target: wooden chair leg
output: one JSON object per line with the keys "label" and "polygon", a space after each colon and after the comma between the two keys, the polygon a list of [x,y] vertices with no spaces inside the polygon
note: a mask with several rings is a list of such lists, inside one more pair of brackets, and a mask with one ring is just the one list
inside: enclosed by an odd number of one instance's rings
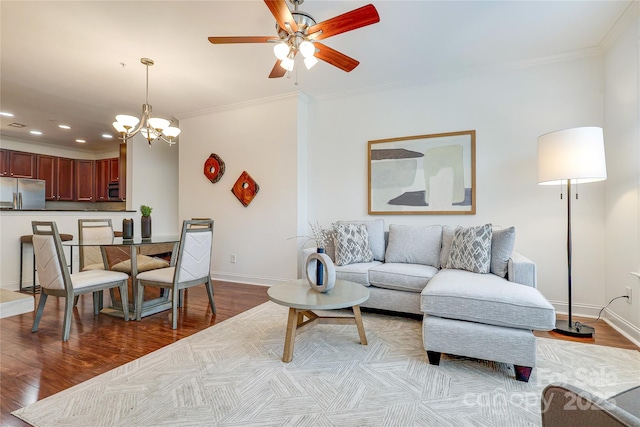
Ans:
{"label": "wooden chair leg", "polygon": [[205,284],[205,285],[209,299],[209,301],[211,308],[213,314],[216,314],[216,308],[214,300],[214,294],[211,279],[209,279]]}
{"label": "wooden chair leg", "polygon": [[179,293],[180,291],[174,288],[172,291],[172,329],[177,329],[178,304],[179,297]]}
{"label": "wooden chair leg", "polygon": [[94,316],[96,316],[99,314],[100,308],[100,301],[101,297],[100,295],[100,291],[92,292],[93,300]]}
{"label": "wooden chair leg", "polygon": [[119,287],[121,296],[123,311],[124,320],[127,321],[129,320],[129,313],[128,292],[128,281],[125,280]]}
{"label": "wooden chair leg", "polygon": [[34,322],[32,329],[32,332],[36,332],[38,329],[39,323],[41,319],[43,312],[43,311],[48,295],[44,293],[41,293],[39,302]]}
{"label": "wooden chair leg", "polygon": [[[65,310],[64,315],[63,326],[62,341],[64,342],[68,341],[70,333],[71,322],[72,314],[74,303],[67,298],[65,298]],[[74,300],[78,297],[76,296]]]}
{"label": "wooden chair leg", "polygon": [[137,286],[137,291],[136,300],[134,301],[136,320],[139,321],[141,320],[141,315],[143,299],[144,291],[144,286],[138,281],[136,282],[138,283],[133,286]]}

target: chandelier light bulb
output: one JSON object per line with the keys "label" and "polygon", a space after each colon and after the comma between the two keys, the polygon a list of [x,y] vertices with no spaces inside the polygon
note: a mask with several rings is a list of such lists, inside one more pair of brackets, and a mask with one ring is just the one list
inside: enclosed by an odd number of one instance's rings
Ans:
{"label": "chandelier light bulb", "polygon": [[282,60],[284,60],[288,55],[290,50],[289,46],[286,43],[282,42],[281,43],[277,43],[274,47],[274,53],[277,59]]}
{"label": "chandelier light bulb", "polygon": [[133,116],[127,115],[117,115],[116,118],[117,122],[118,122],[127,130],[134,127],[139,123],[139,119]]}
{"label": "chandelier light bulb", "polygon": [[163,132],[166,136],[170,138],[174,138],[178,136],[180,134],[181,130],[179,128],[170,126],[166,128],[165,128]]}
{"label": "chandelier light bulb", "polygon": [[148,121],[149,125],[154,129],[159,132],[161,132],[170,125],[170,121],[165,119],[159,118],[150,118]]}
{"label": "chandelier light bulb", "polygon": [[117,121],[112,123],[113,126],[118,133],[126,133],[127,131],[123,125],[119,122]]}
{"label": "chandelier light bulb", "polygon": [[313,56],[315,52],[315,47],[312,42],[306,41],[304,41],[300,44],[299,49],[304,58],[308,58]]}

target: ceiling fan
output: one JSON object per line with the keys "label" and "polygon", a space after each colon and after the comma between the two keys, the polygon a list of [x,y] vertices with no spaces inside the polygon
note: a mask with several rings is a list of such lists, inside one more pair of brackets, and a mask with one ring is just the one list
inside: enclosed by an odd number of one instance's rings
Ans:
{"label": "ceiling fan", "polygon": [[325,45],[318,41],[332,36],[357,29],[380,21],[376,8],[371,4],[361,7],[322,22],[317,23],[311,15],[297,9],[305,0],[287,0],[295,6],[292,12],[287,5],[285,0],[264,0],[276,20],[277,37],[265,36],[239,36],[207,37],[212,44],[256,43],[275,43],[274,50],[277,60],[268,78],[277,78],[282,77],[293,68],[295,55],[299,52],[303,55],[307,69],[311,68],[320,59],[347,72],[352,71],[360,62]]}

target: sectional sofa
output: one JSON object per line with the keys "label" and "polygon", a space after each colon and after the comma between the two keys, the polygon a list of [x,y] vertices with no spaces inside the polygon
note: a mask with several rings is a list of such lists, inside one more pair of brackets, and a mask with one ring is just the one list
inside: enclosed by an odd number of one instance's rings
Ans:
{"label": "sectional sofa", "polygon": [[[339,221],[326,231],[325,253],[334,261],[337,278],[359,283],[369,288],[371,298],[360,307],[403,313],[423,315],[423,342],[431,364],[439,364],[442,353],[514,364],[515,378],[527,382],[536,363],[536,345],[532,330],[552,330],[555,326],[555,309],[537,289],[536,264],[515,250],[515,231],[513,227],[503,229],[487,224],[476,227],[426,226],[390,225],[386,232],[383,219],[367,221]],[[302,251],[301,276],[306,277],[306,258],[317,248],[307,248]]]}

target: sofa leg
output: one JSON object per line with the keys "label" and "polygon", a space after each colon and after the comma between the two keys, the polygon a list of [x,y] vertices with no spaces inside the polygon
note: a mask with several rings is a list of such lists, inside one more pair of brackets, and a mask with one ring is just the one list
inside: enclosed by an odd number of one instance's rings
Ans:
{"label": "sofa leg", "polygon": [[514,365],[515,371],[515,376],[518,381],[528,382],[533,368],[531,367],[522,366],[518,365]]}
{"label": "sofa leg", "polygon": [[440,362],[441,354],[440,352],[428,351],[427,350],[428,359],[430,364],[433,365],[438,366]]}

